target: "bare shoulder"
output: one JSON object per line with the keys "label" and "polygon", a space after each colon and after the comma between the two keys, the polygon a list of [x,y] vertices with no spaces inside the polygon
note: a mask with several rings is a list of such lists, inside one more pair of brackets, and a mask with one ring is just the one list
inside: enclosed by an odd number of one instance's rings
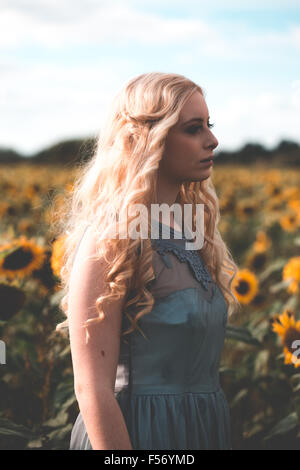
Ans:
{"label": "bare shoulder", "polygon": [[[77,304],[83,302],[85,306],[89,304],[89,314],[85,308],[85,313],[80,314],[89,318],[91,318],[91,312],[92,316],[96,316],[96,311],[91,308],[97,298],[107,292],[106,273],[110,266],[106,261],[104,257],[97,257],[96,250],[96,238],[91,226],[86,228],[86,229],[77,248],[73,262],[70,280],[70,301],[75,298]],[[116,308],[122,305],[122,299],[114,304]]]}
{"label": "bare shoulder", "polygon": [[[95,235],[91,226],[90,225],[85,228],[76,248],[73,259],[73,265],[80,263],[85,265],[92,257],[96,255],[96,239]],[[99,260],[98,265],[104,262],[103,260]]]}

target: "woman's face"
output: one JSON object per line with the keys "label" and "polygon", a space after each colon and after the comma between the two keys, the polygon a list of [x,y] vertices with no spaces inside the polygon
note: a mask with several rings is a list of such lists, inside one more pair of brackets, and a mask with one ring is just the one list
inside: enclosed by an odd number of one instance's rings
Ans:
{"label": "woman's face", "polygon": [[204,97],[197,90],[188,100],[183,107],[180,114],[178,122],[170,129],[166,139],[165,150],[160,165],[159,171],[164,179],[166,178],[169,182],[180,183],[187,181],[200,181],[206,179],[210,176],[212,166],[208,166],[200,162],[203,160],[213,156],[213,151],[218,145],[218,141],[210,129],[209,124],[209,112]]}

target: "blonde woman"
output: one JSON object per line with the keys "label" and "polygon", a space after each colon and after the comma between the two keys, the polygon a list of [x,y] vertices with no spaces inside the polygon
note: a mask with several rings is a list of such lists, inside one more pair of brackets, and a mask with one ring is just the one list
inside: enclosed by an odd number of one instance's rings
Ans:
{"label": "blonde woman", "polygon": [[[72,430],[70,449],[174,449],[232,449],[229,407],[219,381],[219,365],[227,320],[238,304],[230,289],[237,267],[218,230],[220,214],[217,196],[211,179],[213,151],[219,143],[210,128],[209,115],[202,88],[191,80],[179,74],[152,72],[133,77],[117,94],[98,140],[94,155],[80,170],[66,214],[61,223],[65,238],[65,255],[61,273],[62,284],[66,294],[60,306],[68,318],[57,329],[68,326],[74,375],[74,387],[80,411]],[[175,203],[182,207],[204,205],[204,243],[200,250],[186,249],[186,237],[176,217],[169,223],[148,217],[148,228],[159,227],[159,238],[148,237],[112,236],[113,219],[108,216],[108,208],[114,207],[117,216],[118,233],[124,233],[136,216],[130,209],[142,205],[150,212],[154,204],[170,208]],[[191,224],[195,227],[195,212]],[[171,237],[165,238],[169,229]],[[127,220],[121,217],[126,212]]]}

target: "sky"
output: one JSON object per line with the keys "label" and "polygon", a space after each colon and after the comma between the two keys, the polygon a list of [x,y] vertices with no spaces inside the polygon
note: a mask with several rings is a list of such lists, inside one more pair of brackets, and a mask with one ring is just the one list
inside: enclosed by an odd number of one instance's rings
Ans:
{"label": "sky", "polygon": [[95,137],[99,134],[114,96],[125,83],[136,75],[154,71],[178,73],[190,78],[203,88],[214,132],[219,142],[217,150],[237,150],[247,143],[259,143],[270,149],[284,139],[300,142],[300,1],[282,0],[239,1],[227,0],[120,0],[0,0],[0,147],[11,148],[27,156],[65,139]]}

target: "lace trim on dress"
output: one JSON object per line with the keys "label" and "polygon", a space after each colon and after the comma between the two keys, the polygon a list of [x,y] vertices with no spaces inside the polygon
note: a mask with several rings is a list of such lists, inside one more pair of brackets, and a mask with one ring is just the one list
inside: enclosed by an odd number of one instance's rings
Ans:
{"label": "lace trim on dress", "polygon": [[[191,268],[196,278],[203,286],[205,290],[209,290],[211,286],[209,285],[214,282],[204,262],[196,251],[197,250],[187,250],[184,245],[186,240],[183,234],[181,239],[151,239],[151,242],[154,248],[163,258],[168,268],[171,268],[171,263],[167,255],[168,251],[174,253],[181,262],[187,262]],[[174,231],[171,226],[170,234],[175,232]]]}

